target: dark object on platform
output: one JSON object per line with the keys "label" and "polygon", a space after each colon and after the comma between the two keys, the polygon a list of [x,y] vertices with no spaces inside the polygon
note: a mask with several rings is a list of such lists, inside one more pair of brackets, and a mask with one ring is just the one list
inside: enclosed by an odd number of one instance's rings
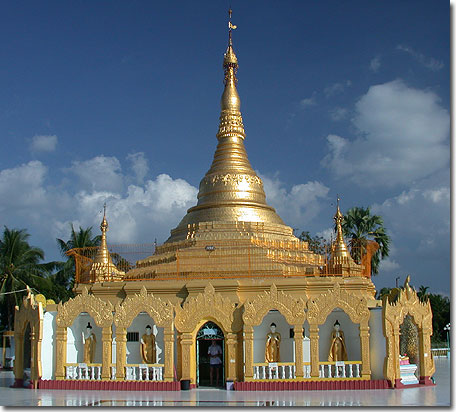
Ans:
{"label": "dark object on platform", "polygon": [[190,390],[190,380],[181,380],[181,390]]}

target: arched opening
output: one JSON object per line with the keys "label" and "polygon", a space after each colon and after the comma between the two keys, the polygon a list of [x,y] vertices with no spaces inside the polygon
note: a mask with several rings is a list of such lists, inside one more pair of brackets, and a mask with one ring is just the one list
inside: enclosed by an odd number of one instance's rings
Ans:
{"label": "arched opening", "polygon": [[95,322],[93,318],[86,312],[81,312],[75,319],[72,325],[67,328],[67,355],[66,364],[85,364],[90,367],[89,370],[91,376],[101,378],[101,366],[103,355],[102,330]]}
{"label": "arched opening", "polygon": [[24,332],[23,355],[23,377],[24,383],[26,386],[31,377],[31,328],[30,323],[27,323]]}
{"label": "arched opening", "polygon": [[412,317],[408,313],[405,317],[400,327],[399,352],[400,354],[399,359],[399,363],[401,382],[406,385],[409,384],[415,384],[419,383],[418,379],[420,371],[419,358],[419,338],[418,329]]}
{"label": "arched opening", "polygon": [[156,323],[152,317],[146,312],[140,312],[133,320],[126,331],[126,349],[125,354],[126,380],[162,380],[164,371],[164,327],[157,327]]}
{"label": "arched opening", "polygon": [[196,359],[197,365],[196,370],[197,374],[196,378],[198,386],[213,386],[223,387],[225,383],[225,367],[224,363],[225,355],[224,334],[220,327],[212,321],[208,321],[198,330],[196,337]]}
{"label": "arched opening", "polygon": [[327,317],[324,324],[320,325],[319,330],[319,349],[320,375],[331,378],[338,377],[361,377],[361,345],[359,324],[353,322],[350,318],[342,309],[336,308]]}
{"label": "arched opening", "polygon": [[[294,362],[294,343],[292,325],[289,325],[284,316],[279,311],[274,309],[269,311],[264,317],[261,324],[254,327],[254,363],[287,362]],[[279,343],[267,338],[273,333],[280,339]],[[271,332],[271,325],[274,325],[274,332]],[[276,347],[278,344],[278,352],[277,354]],[[275,353],[279,357],[276,359]]]}

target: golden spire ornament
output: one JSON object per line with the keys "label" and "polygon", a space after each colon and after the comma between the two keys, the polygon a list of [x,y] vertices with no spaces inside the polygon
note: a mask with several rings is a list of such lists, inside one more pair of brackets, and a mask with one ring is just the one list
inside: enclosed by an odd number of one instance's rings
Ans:
{"label": "golden spire ornament", "polygon": [[336,226],[336,239],[334,244],[333,253],[334,256],[346,258],[350,256],[348,249],[346,245],[343,237],[343,233],[341,225],[343,221],[344,217],[340,210],[339,204],[340,200],[339,196],[337,196],[337,209],[335,214],[334,219]]}
{"label": "golden spire ornament", "polygon": [[292,237],[292,229],[284,225],[282,220],[271,206],[267,205],[262,181],[254,171],[248,159],[244,144],[245,132],[241,112],[241,101],[236,88],[237,78],[238,61],[233,46],[232,31],[238,27],[231,23],[232,12],[230,8],[228,26],[228,46],[223,58],[224,78],[224,89],[221,99],[221,111],[218,131],[216,135],[218,142],[211,167],[200,182],[197,205],[189,209],[186,215],[175,229],[171,231],[171,236],[166,242],[171,242],[184,239],[189,236],[189,231],[197,230],[196,226],[203,222],[257,222],[282,226],[273,230]]}
{"label": "golden spire ornament", "polygon": [[107,247],[106,232],[108,231],[109,227],[106,217],[106,203],[104,203],[104,210],[103,217],[102,221],[100,225],[101,235],[101,239],[100,246],[98,250],[97,254],[94,260],[95,263],[109,264],[111,261],[110,255]]}
{"label": "golden spire ornament", "polygon": [[334,220],[336,227],[336,238],[331,247],[331,256],[329,262],[329,273],[346,274],[350,273],[355,274],[360,274],[362,271],[362,266],[355,263],[345,243],[343,236],[342,224],[344,217],[340,210],[340,205],[339,207],[340,199],[337,195],[337,209],[334,216]]}
{"label": "golden spire ornament", "polygon": [[93,282],[108,281],[106,280],[112,281],[121,280],[125,274],[123,271],[118,270],[116,266],[113,264],[107,245],[107,240],[106,233],[109,228],[108,222],[106,218],[106,204],[105,202],[103,217],[100,227],[101,233],[101,241],[96,255],[93,261],[90,271],[91,278]]}

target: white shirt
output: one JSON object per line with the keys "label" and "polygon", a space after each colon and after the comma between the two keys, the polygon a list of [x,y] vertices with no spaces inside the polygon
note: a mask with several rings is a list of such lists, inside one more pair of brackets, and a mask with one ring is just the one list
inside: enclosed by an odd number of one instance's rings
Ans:
{"label": "white shirt", "polygon": [[[222,350],[220,346],[216,344],[215,346],[211,345],[210,347],[209,345],[208,354],[211,355],[220,355],[222,354]],[[219,356],[215,356],[210,358],[210,364],[213,365],[221,364],[222,362],[221,357]]]}

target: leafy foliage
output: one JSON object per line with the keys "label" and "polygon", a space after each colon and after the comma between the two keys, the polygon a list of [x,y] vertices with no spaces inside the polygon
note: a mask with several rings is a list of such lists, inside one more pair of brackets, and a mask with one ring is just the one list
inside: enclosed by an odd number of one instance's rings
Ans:
{"label": "leafy foliage", "polygon": [[73,258],[67,256],[65,253],[74,248],[79,248],[99,246],[101,241],[101,235],[93,236],[91,227],[84,229],[80,227],[76,232],[72,223],[71,228],[70,237],[68,241],[57,239],[58,246],[63,257],[66,258],[66,261],[60,262],[58,270],[53,276],[56,287],[56,293],[58,294],[59,300],[65,301],[74,296],[72,289],[74,285],[75,271],[75,263]]}
{"label": "leafy foliage", "polygon": [[14,321],[14,307],[20,304],[26,292],[15,292],[24,289],[28,286],[38,293],[41,293],[48,298],[54,298],[54,286],[49,274],[57,267],[57,262],[40,263],[44,258],[44,253],[41,248],[34,247],[29,245],[28,240],[30,236],[25,229],[21,230],[9,229],[5,226],[0,242],[0,302],[1,322],[3,327],[12,328]]}
{"label": "leafy foliage", "polygon": [[309,231],[304,231],[297,237],[302,241],[308,242],[309,250],[317,254],[324,255],[326,254],[327,244],[326,240],[323,237],[319,236],[311,236]]}
{"label": "leafy foliage", "polygon": [[352,256],[357,263],[360,263],[361,254],[361,250],[365,251],[369,239],[378,243],[380,247],[378,251],[372,256],[371,268],[373,275],[378,274],[380,260],[388,256],[389,252],[390,239],[383,225],[383,219],[377,215],[371,215],[370,208],[357,207],[353,207],[346,212],[342,224],[342,228],[344,237],[349,238],[349,245],[352,251]]}

